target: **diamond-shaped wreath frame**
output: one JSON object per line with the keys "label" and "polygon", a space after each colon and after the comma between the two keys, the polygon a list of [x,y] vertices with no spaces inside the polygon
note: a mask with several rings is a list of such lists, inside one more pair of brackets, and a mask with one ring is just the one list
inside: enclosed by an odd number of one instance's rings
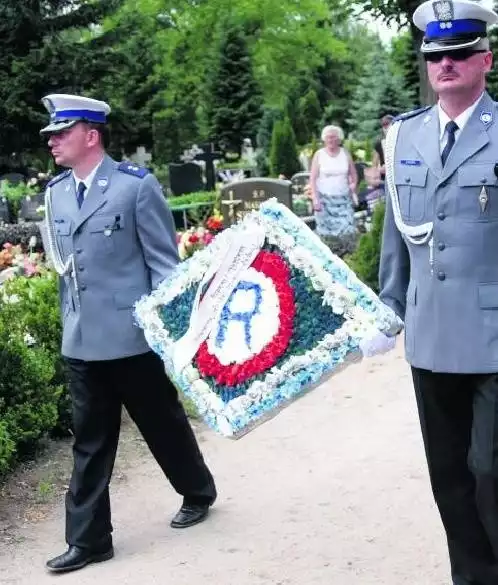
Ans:
{"label": "diamond-shaped wreath frame", "polygon": [[[372,290],[362,283],[345,263],[333,254],[307,226],[287,208],[273,199],[263,203],[259,210],[246,215],[238,224],[218,234],[210,244],[176,267],[172,275],[149,295],[140,299],[135,308],[136,321],[143,329],[149,346],[164,360],[167,373],[177,386],[195,405],[206,424],[224,436],[238,438],[260,423],[275,415],[280,409],[349,363],[362,359],[359,344],[363,338],[370,338],[377,332],[392,334],[400,329],[401,323],[392,310],[383,304]],[[202,343],[193,359],[184,367],[174,369],[174,345],[188,330],[197,289],[223,249],[227,237],[242,238],[253,225],[264,229],[264,245],[249,269],[243,275],[225,306],[208,339]]]}

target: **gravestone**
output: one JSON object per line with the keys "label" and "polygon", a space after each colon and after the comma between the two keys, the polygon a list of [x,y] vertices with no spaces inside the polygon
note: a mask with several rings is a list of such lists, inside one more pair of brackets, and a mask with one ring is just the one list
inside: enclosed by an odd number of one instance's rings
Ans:
{"label": "gravestone", "polygon": [[304,189],[309,182],[311,173],[307,171],[302,172],[295,173],[291,178],[292,186],[294,193],[300,195],[304,194]]}
{"label": "gravestone", "polygon": [[19,213],[19,220],[26,222],[32,222],[41,221],[45,215],[41,212],[37,210],[44,205],[44,193],[40,193],[35,195],[27,196],[23,199],[21,203],[21,207]]}
{"label": "gravestone", "polygon": [[263,202],[271,198],[275,198],[281,203],[292,210],[292,182],[285,180],[257,178],[253,178],[231,183],[223,187],[221,193],[221,209],[225,226],[231,226],[250,212],[258,209]]}
{"label": "gravestone", "polygon": [[8,200],[4,197],[0,197],[0,224],[3,223],[10,223],[11,221],[11,217],[10,208],[8,202]]}
{"label": "gravestone", "polygon": [[5,181],[10,183],[14,185],[18,185],[20,183],[25,182],[26,178],[23,174],[14,172],[10,172],[12,173],[7,173],[0,176],[0,182]]}
{"label": "gravestone", "polygon": [[204,190],[204,185],[202,177],[202,169],[198,164],[191,162],[177,164],[173,163],[169,165],[169,172],[170,188],[174,196],[192,193]]}

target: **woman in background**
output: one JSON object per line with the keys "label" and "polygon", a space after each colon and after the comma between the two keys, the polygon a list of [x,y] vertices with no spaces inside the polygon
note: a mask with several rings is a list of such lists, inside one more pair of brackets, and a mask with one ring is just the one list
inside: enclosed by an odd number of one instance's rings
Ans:
{"label": "woman in background", "polygon": [[341,127],[330,125],[324,128],[321,135],[324,147],[316,152],[312,161],[310,182],[317,232],[331,248],[334,253],[338,254],[348,252],[354,244],[356,233],[353,206],[358,206],[358,199],[356,193],[358,177],[351,155],[340,145],[345,137]]}

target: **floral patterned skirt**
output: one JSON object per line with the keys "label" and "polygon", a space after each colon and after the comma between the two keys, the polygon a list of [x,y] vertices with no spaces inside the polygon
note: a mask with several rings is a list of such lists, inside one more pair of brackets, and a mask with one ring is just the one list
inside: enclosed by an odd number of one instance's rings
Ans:
{"label": "floral patterned skirt", "polygon": [[355,226],[353,205],[349,194],[343,195],[329,195],[321,193],[318,194],[321,205],[321,211],[315,211],[316,229],[318,235],[328,237],[335,237],[340,238],[344,237],[349,238],[354,235],[356,230]]}

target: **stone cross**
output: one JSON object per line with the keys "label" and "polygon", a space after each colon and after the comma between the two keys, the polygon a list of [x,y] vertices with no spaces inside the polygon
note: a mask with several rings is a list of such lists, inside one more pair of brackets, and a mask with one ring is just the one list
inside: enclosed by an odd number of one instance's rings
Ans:
{"label": "stone cross", "polygon": [[223,157],[223,152],[215,151],[213,143],[207,143],[202,147],[200,152],[194,156],[194,160],[204,161],[205,165],[206,181],[206,190],[211,191],[215,190],[216,179],[215,174],[214,161]]}

